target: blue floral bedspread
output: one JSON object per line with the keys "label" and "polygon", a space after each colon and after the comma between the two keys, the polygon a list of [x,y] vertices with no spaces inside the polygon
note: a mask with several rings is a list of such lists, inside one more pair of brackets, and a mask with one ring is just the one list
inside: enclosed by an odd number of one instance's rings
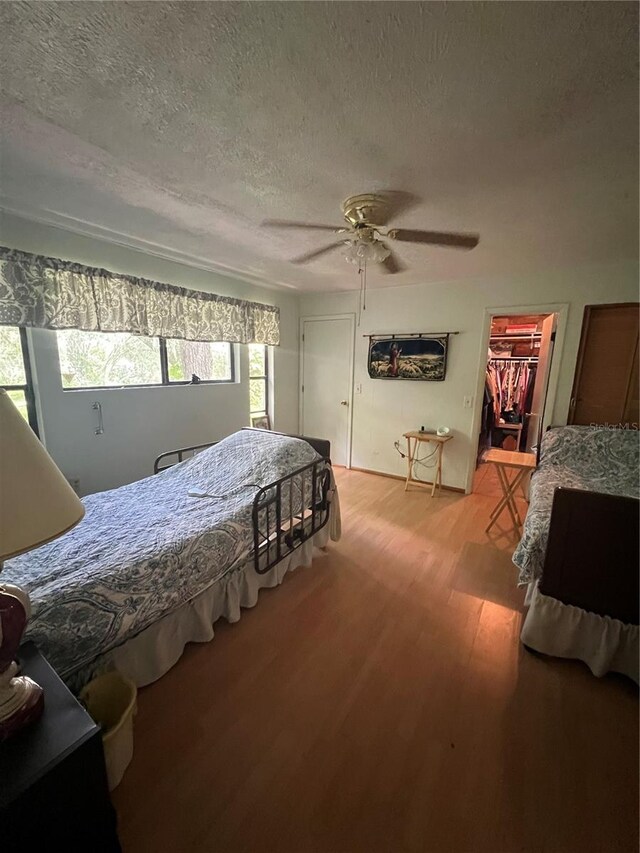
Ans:
{"label": "blue floral bedspread", "polygon": [[[223,575],[245,561],[253,549],[252,505],[258,486],[265,486],[320,457],[307,442],[266,432],[239,431],[188,460],[161,473],[123,487],[85,497],[86,515],[78,526],[54,542],[6,562],[1,579],[28,589],[33,609],[26,636],[34,641],[65,680],[96,658],[128,640],[220,579]],[[208,497],[193,497],[187,493],[198,490]],[[300,496],[294,493],[294,503],[300,504]]]}
{"label": "blue floral bedspread", "polygon": [[513,556],[513,561],[519,569],[519,585],[527,584],[541,577],[547,543],[554,490],[560,486],[639,498],[639,457],[640,435],[636,430],[596,428],[588,426],[565,426],[549,430],[542,439],[540,465],[531,478],[530,504],[524,525],[522,538]]}

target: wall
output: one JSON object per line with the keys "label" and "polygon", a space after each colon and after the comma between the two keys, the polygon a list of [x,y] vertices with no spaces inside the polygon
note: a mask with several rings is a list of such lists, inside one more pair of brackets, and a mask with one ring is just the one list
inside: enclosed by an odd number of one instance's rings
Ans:
{"label": "wall", "polygon": [[[443,484],[468,490],[472,480],[479,425],[478,391],[484,383],[478,368],[486,363],[487,309],[533,311],[539,306],[568,305],[561,313],[550,390],[556,389],[554,405],[548,409],[547,422],[566,423],[584,308],[585,304],[638,301],[638,265],[630,262],[551,272],[519,278],[497,278],[370,290],[367,296],[367,306],[356,334],[354,386],[362,385],[362,392],[353,394],[352,466],[396,475],[406,474],[406,465],[392,445],[406,430],[448,425],[455,435],[444,451]],[[445,382],[386,381],[369,379],[367,372],[368,340],[363,335],[371,333],[461,331],[451,341]],[[354,292],[335,294],[309,294],[301,297],[300,317],[357,312],[358,294]],[[463,397],[473,396],[472,409],[463,408]]]}
{"label": "wall", "polygon": [[[155,456],[167,449],[215,440],[249,424],[248,356],[246,346],[237,346],[240,381],[234,384],[81,391],[63,391],[60,380],[55,331],[31,330],[30,344],[44,440],[49,451],[67,477],[80,479],[80,491],[85,494],[121,485],[151,474]],[[281,311],[281,346],[273,349],[273,425],[283,431],[297,431],[298,409],[298,305],[297,295],[259,287],[214,273],[157,258],[144,253],[3,214],[0,223],[0,242],[4,245],[188,287],[278,305]],[[95,436],[96,414],[91,407],[94,401],[102,402],[105,433]]]}
{"label": "wall", "polygon": [[[403,475],[406,466],[392,446],[407,429],[445,424],[451,427],[456,438],[445,449],[444,484],[465,489],[472,475],[477,429],[477,395],[479,367],[485,355],[483,344],[487,309],[523,311],[553,304],[568,304],[554,358],[553,377],[557,392],[550,419],[557,423],[566,422],[584,305],[638,300],[638,266],[631,261],[513,278],[482,279],[370,290],[361,323],[356,333],[355,384],[362,384],[362,393],[353,395],[352,466]],[[83,494],[114,487],[149,474],[155,457],[165,449],[214,440],[248,424],[247,347],[239,347],[240,382],[234,385],[62,392],[54,333],[33,329],[31,342],[45,443],[67,477],[79,477]],[[274,426],[284,431],[298,431],[298,316],[357,312],[357,292],[311,294],[299,295],[264,288],[5,214],[0,221],[1,244],[195,288],[275,304],[281,308],[281,346],[274,350]],[[370,380],[366,368],[367,342],[364,333],[460,330],[451,340],[446,381],[440,383]],[[105,433],[95,437],[95,414],[90,405],[97,399],[103,404]],[[463,397],[474,396],[473,408],[463,409]]]}

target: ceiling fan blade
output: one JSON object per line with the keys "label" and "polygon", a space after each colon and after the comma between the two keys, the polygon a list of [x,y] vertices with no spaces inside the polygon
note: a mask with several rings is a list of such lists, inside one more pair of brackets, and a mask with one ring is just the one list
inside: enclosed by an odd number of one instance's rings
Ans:
{"label": "ceiling fan blade", "polygon": [[479,241],[479,235],[447,232],[441,232],[405,229],[394,229],[389,231],[387,236],[399,241],[451,247],[455,248],[472,249],[478,245]]}
{"label": "ceiling fan blade", "polygon": [[[389,274],[395,274],[401,272],[406,268],[405,266],[394,252],[390,250],[390,253],[385,260],[381,262],[380,267],[382,272]],[[387,249],[390,248],[383,243]]]}
{"label": "ceiling fan blade", "polygon": [[409,192],[396,190],[376,190],[375,195],[380,197],[384,201],[388,214],[375,224],[383,226],[387,225],[389,221],[415,207],[419,200],[417,196]]}
{"label": "ceiling fan blade", "polygon": [[344,245],[343,241],[342,242],[333,243],[313,251],[291,259],[291,263],[299,264],[303,264],[335,249],[337,249]]}
{"label": "ceiling fan blade", "polygon": [[266,227],[297,228],[330,231],[336,232],[342,227],[338,225],[329,225],[317,224],[280,220],[265,220],[261,222],[261,226]]}

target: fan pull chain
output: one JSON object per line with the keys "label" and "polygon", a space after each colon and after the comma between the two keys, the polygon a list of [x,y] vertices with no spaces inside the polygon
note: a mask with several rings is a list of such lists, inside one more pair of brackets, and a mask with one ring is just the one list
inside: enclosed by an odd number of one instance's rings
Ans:
{"label": "fan pull chain", "polygon": [[367,277],[367,262],[365,257],[364,263],[363,274],[363,306],[362,310],[365,311],[366,309],[366,299]]}

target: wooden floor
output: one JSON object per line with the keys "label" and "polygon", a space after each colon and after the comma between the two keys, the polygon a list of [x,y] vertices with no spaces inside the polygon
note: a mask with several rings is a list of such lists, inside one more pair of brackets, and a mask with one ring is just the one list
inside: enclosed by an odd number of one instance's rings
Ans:
{"label": "wooden floor", "polygon": [[486,467],[477,476],[478,493],[468,496],[444,492],[433,500],[423,491],[405,493],[399,481],[356,472],[338,471],[343,517],[343,539],[310,567],[291,574],[279,589],[261,591],[259,604],[233,626],[220,622],[212,643],[190,646],[179,663],[158,682],[140,691],[134,760],[115,795],[124,852],[329,853],[428,851],[435,853],[541,853],[638,851],[638,777],[637,690],[623,677],[594,678],[582,663],[534,657],[518,644],[523,597],[510,558],[515,540],[496,527],[487,538],[484,528],[499,491]]}

